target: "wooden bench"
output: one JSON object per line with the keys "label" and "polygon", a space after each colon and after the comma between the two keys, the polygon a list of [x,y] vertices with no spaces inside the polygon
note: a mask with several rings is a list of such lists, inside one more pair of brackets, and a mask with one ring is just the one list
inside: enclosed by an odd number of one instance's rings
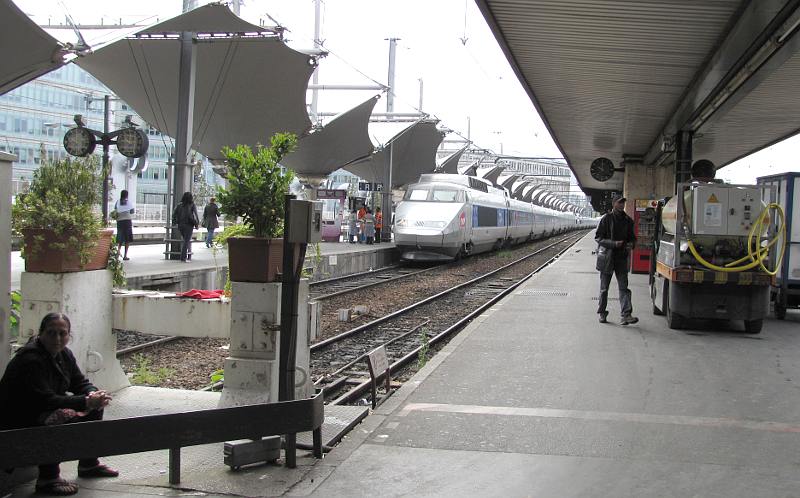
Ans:
{"label": "wooden bench", "polygon": [[[313,453],[316,458],[322,458],[321,426],[324,420],[323,396],[320,391],[315,397],[301,400],[121,419],[86,422],[0,431],[0,469],[20,467],[45,463],[71,461],[94,456],[100,457],[169,449],[169,484],[180,483],[180,451],[182,447],[221,442],[239,439],[257,439],[267,436],[276,436],[313,431]],[[294,448],[287,448],[287,466],[294,462]]]}

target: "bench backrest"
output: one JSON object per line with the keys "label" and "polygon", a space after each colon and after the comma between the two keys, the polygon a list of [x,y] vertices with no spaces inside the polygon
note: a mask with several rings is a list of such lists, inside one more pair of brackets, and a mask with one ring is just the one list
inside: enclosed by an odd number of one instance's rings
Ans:
{"label": "bench backrest", "polygon": [[324,420],[323,396],[320,392],[314,398],[292,401],[129,418],[0,431],[0,469],[86,458],[126,454],[165,449],[178,449],[182,447],[239,439],[250,439],[319,430]]}

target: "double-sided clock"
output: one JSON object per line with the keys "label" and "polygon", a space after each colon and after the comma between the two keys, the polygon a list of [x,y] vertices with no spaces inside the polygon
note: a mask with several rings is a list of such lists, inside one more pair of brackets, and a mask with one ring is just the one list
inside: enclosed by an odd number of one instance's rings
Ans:
{"label": "double-sided clock", "polygon": [[71,155],[79,157],[86,157],[94,151],[96,145],[96,141],[94,135],[89,129],[81,126],[68,130],[64,136],[63,143],[65,150]]}
{"label": "double-sided clock", "polygon": [[116,139],[116,146],[119,152],[125,156],[131,158],[137,158],[143,156],[146,152],[149,145],[149,141],[146,133],[140,129],[131,127],[119,130]]}

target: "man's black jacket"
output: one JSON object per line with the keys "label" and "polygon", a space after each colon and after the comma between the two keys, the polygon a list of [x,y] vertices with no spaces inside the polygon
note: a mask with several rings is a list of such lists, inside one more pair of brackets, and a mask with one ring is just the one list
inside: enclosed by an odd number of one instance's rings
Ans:
{"label": "man's black jacket", "polygon": [[[624,211],[620,212],[613,211],[604,215],[599,222],[596,232],[595,239],[599,245],[612,249],[616,249],[614,252],[616,258],[628,257],[627,245],[634,246],[636,238],[634,231],[634,221]],[[620,249],[615,247],[615,241],[623,241],[623,245]],[[612,223],[614,232],[612,235]]]}
{"label": "man's black jacket", "polygon": [[9,363],[0,382],[0,406],[4,407],[0,415],[0,428],[9,429],[41,425],[43,419],[48,413],[60,408],[69,408],[79,411],[86,410],[86,394],[98,390],[81,372],[71,351],[67,347],[55,357],[51,356],[37,339],[32,339],[24,347],[19,350]]}

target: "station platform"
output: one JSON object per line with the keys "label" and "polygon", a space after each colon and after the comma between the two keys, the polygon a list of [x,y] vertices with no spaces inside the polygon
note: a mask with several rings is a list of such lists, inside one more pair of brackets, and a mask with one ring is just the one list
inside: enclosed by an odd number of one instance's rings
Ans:
{"label": "station platform", "polygon": [[[193,288],[221,288],[224,284],[224,278],[213,278],[199,279],[188,276],[206,272],[216,272],[227,269],[228,259],[226,250],[206,248],[203,241],[197,240],[192,244],[193,256],[188,263],[164,259],[165,242],[129,246],[128,261],[123,262],[130,289],[139,289],[151,282],[167,281],[176,283],[175,288],[169,290],[184,291]],[[314,269],[312,280],[328,278],[375,269],[394,264],[397,260],[393,242],[369,245],[363,244],[350,244],[346,242],[320,242],[320,261],[315,261],[314,246],[307,247],[306,266]],[[18,250],[11,253],[11,290],[18,290],[20,286],[20,276],[24,269],[24,262]]]}
{"label": "station platform", "polygon": [[[123,470],[119,479],[81,481],[79,496],[277,496],[395,496],[678,497],[689,496],[720,497],[797,496],[800,485],[800,402],[800,313],[790,309],[784,322],[768,318],[760,335],[745,335],[742,323],[691,323],[691,330],[669,330],[663,317],[652,315],[646,275],[630,275],[637,325],[618,325],[619,301],[610,298],[608,324],[599,324],[596,313],[598,281],[592,232],[556,261],[476,319],[319,462],[300,451],[296,470],[267,464],[233,472],[223,465],[218,451],[185,457],[180,488],[169,488],[165,471],[166,451],[160,456],[134,455],[105,459]],[[16,489],[13,496],[30,496],[34,487],[30,484]],[[74,478],[74,464],[63,465],[65,477]]]}

